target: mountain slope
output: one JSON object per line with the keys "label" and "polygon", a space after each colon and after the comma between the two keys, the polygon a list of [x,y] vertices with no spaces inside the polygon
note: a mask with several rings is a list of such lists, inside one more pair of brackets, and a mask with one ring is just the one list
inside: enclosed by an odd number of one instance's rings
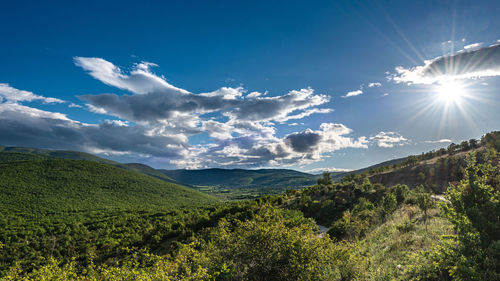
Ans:
{"label": "mountain slope", "polygon": [[118,167],[137,172],[165,181],[173,183],[179,183],[163,173],[159,170],[153,168],[144,164],[138,163],[125,163],[127,164],[123,164],[117,165]]}
{"label": "mountain slope", "polygon": [[310,185],[315,183],[317,176],[292,170],[282,169],[265,169],[255,170],[233,169],[215,169],[189,170],[160,170],[166,175],[178,181],[191,185],[209,185],[236,188],[245,187],[256,187],[260,186],[272,188],[283,187],[298,187]]}
{"label": "mountain slope", "polygon": [[138,163],[131,163],[123,164],[87,153],[76,151],[52,150],[22,147],[10,147],[0,146],[0,162],[23,160],[42,160],[54,158],[61,159],[80,160],[84,160],[96,162],[113,165],[123,169],[138,172],[169,182],[176,182],[161,172],[149,166]]}
{"label": "mountain slope", "polygon": [[172,209],[187,206],[191,206],[216,202],[215,198],[179,185],[173,184],[131,171],[127,171],[113,166],[91,161],[59,159],[48,159],[46,160],[31,160],[0,163],[0,205],[3,210],[40,212],[39,211],[53,212],[62,211],[83,211],[109,209]]}
{"label": "mountain slope", "polygon": [[[42,159],[51,158],[55,158],[77,160],[84,160],[116,165],[120,163],[114,161],[102,158],[88,153],[75,151],[57,150],[51,150],[34,148],[22,147],[12,147],[0,146],[0,153],[19,153],[31,155],[34,158]],[[23,157],[28,157],[27,155]]]}
{"label": "mountain slope", "polygon": [[290,189],[294,189],[312,185],[316,183],[318,176],[287,169],[265,169],[255,170],[233,169],[203,169],[201,170],[161,170],[164,174],[177,181],[208,193],[217,195],[229,199],[242,199],[259,197],[264,195],[273,194],[277,194]]}
{"label": "mountain slope", "polygon": [[351,171],[347,172],[335,173],[331,173],[331,176],[334,181],[339,181],[342,177],[353,174],[360,174],[376,168],[388,166],[398,164],[404,162],[406,159],[406,157],[402,158],[399,158],[386,161],[364,168]]}
{"label": "mountain slope", "polygon": [[468,141],[464,141],[459,144],[450,144],[446,149],[442,148],[438,150],[388,161],[362,169],[331,177],[338,182],[343,176],[352,177],[358,175],[367,176],[371,183],[378,183],[389,187],[398,184],[404,184],[412,188],[422,185],[428,189],[438,193],[444,192],[450,183],[457,183],[464,175],[464,169],[466,165],[466,158],[468,154],[472,152],[476,154],[477,162],[482,163],[487,156],[492,153],[491,158],[498,162],[497,152],[500,148],[500,131],[493,131],[482,136],[481,140],[472,139]]}

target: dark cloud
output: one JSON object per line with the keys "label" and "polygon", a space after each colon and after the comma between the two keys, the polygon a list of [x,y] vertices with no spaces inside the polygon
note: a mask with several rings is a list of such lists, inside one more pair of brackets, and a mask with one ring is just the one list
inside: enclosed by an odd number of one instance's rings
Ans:
{"label": "dark cloud", "polygon": [[80,150],[90,152],[131,153],[153,155],[160,157],[179,157],[185,143],[181,138],[154,135],[148,135],[144,127],[138,126],[121,126],[109,121],[96,125],[85,124],[68,119],[63,115],[39,110],[16,104],[0,104],[0,143],[7,145],[27,146],[58,149]]}
{"label": "dark cloud", "polygon": [[303,131],[305,132],[295,133],[291,134],[286,137],[286,141],[292,148],[296,152],[310,152],[319,144],[322,136],[318,133],[310,130]]}

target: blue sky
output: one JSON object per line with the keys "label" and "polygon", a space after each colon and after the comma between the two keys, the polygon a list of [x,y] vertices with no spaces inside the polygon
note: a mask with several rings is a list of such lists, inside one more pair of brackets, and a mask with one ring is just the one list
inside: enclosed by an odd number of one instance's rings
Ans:
{"label": "blue sky", "polygon": [[0,145],[82,150],[124,162],[142,162],[160,168],[190,168],[223,167],[232,168],[285,167],[309,171],[319,169],[356,169],[390,159],[428,151],[499,129],[500,48],[497,44],[500,37],[500,3],[496,1],[271,1],[213,1],[89,1],[73,2],[3,1],[0,11],[0,32],[3,38],[0,50]]}

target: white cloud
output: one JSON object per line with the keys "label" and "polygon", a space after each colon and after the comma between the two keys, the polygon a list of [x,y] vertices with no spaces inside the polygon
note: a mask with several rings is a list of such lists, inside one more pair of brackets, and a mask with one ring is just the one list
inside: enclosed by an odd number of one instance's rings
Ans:
{"label": "white cloud", "polygon": [[361,90],[353,90],[355,91],[351,91],[346,94],[347,95],[341,96],[344,98],[356,96],[363,94],[363,91]]}
{"label": "white cloud", "polygon": [[372,82],[368,84],[369,89],[370,88],[376,87],[380,87],[383,85],[379,82]]}
{"label": "white cloud", "polygon": [[479,49],[482,45],[483,43],[481,42],[477,42],[479,43],[475,43],[467,45],[463,47],[464,49],[464,50],[468,51],[475,50]]}
{"label": "white cloud", "polygon": [[12,87],[6,83],[0,83],[0,96],[8,102],[21,102],[25,101],[29,102],[35,100],[40,100],[44,103],[64,103],[64,101],[56,98],[46,97],[41,96],[33,93],[29,91],[21,90]]}
{"label": "white cloud", "polygon": [[403,145],[407,143],[407,139],[400,135],[399,133],[395,132],[383,132],[383,131],[374,136],[375,137],[370,137],[369,140],[374,143],[379,147],[387,148],[391,148],[395,145]]}
{"label": "white cloud", "polygon": [[253,92],[249,93],[247,96],[246,94],[246,98],[253,99],[251,98],[256,98],[262,95],[260,92]]}
{"label": "white cloud", "polygon": [[161,78],[153,74],[150,70],[151,66],[156,66],[156,64],[145,62],[135,65],[129,75],[123,73],[121,69],[113,64],[101,58],[74,57],[75,64],[87,71],[93,77],[108,85],[127,90],[133,93],[139,94],[143,94],[159,90],[166,90],[181,93],[187,93],[187,92],[171,85]]}
{"label": "white cloud", "polygon": [[437,83],[449,80],[460,79],[471,79],[483,77],[500,76],[500,44],[496,44],[482,48],[476,48],[478,43],[467,45],[467,50],[450,55],[438,57],[430,60],[424,61],[424,65],[409,68],[405,68],[401,66],[395,67],[396,73],[388,76],[387,78],[397,83],[418,84],[430,84]]}
{"label": "white cloud", "polygon": [[389,95],[389,93],[385,93],[381,96],[384,97],[385,97]]}

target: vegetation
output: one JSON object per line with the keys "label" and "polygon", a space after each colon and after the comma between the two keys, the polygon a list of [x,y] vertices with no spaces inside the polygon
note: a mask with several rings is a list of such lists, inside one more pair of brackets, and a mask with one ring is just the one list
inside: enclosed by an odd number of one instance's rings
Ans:
{"label": "vegetation", "polygon": [[[174,235],[171,233],[184,231],[181,226],[175,228],[175,223],[186,218],[184,212],[175,211],[180,208],[206,205],[218,202],[215,198],[178,185],[169,183],[137,173],[128,171],[109,165],[89,161],[57,159],[25,160],[0,163],[0,208],[2,212],[0,219],[0,241],[4,245],[0,250],[0,270],[4,270],[17,261],[27,265],[43,263],[43,259],[52,256],[59,258],[75,256],[81,259],[97,252],[104,257],[120,251],[121,247],[150,243],[149,240],[160,239],[162,235]],[[162,232],[157,228],[167,228]]]}
{"label": "vegetation", "polygon": [[[292,190],[280,195],[270,195],[247,201],[219,202],[212,197],[153,177],[96,162],[54,159],[36,159],[10,160],[0,165],[1,208],[5,211],[0,218],[0,279],[9,280],[500,280],[500,160],[496,135],[483,137],[482,148],[470,151],[461,181],[451,184],[444,196],[432,194],[433,190],[423,185],[415,189],[401,183],[390,187],[371,182],[370,175],[350,175],[335,183],[327,172],[313,186],[300,190]],[[327,233],[320,233],[323,226],[328,227]]]}

